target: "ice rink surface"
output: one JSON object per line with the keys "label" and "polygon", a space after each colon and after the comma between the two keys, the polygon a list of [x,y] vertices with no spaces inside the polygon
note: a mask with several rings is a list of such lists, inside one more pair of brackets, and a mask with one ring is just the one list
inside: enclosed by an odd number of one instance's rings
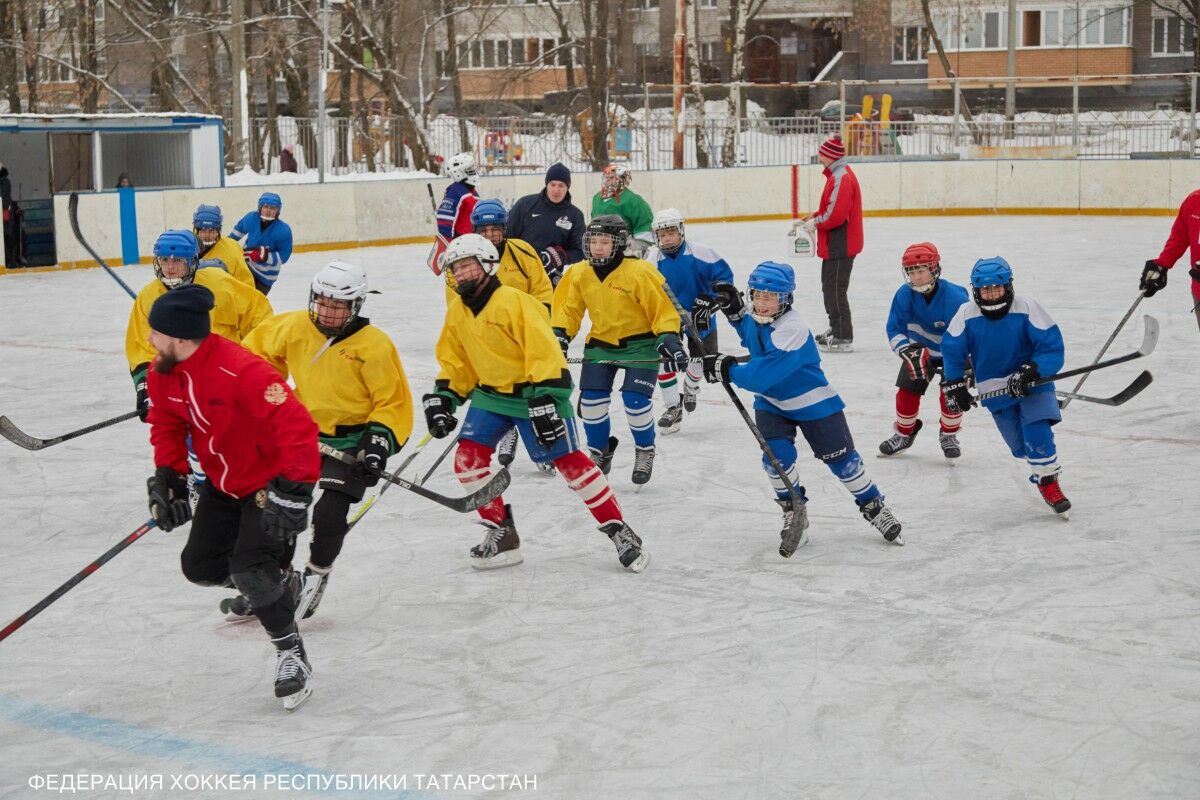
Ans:
{"label": "ice rink surface", "polygon": [[[635,495],[630,479],[632,447],[620,410],[613,430],[623,441],[610,476],[625,513],[654,559],[640,576],[620,570],[612,547],[562,479],[541,477],[521,452],[508,494],[523,541],[524,565],[483,574],[470,569],[465,553],[483,534],[472,521],[397,488],[386,495],[349,537],[318,615],[301,626],[314,670],[314,696],[290,716],[272,695],[273,650],[257,625],[228,626],[216,608],[226,591],[190,585],[177,566],[186,532],[151,532],[0,645],[0,798],[43,797],[28,786],[33,775],[260,775],[255,793],[164,790],[160,797],[308,796],[262,789],[265,774],[408,776],[406,797],[503,793],[417,791],[417,774],[536,776],[537,796],[559,798],[1200,798],[1200,539],[1194,510],[1200,439],[1198,335],[1183,265],[1127,326],[1109,352],[1131,352],[1141,340],[1141,311],[1158,317],[1163,335],[1153,356],[1092,376],[1084,391],[1111,395],[1145,367],[1156,382],[1119,409],[1073,401],[1056,433],[1072,520],[1063,523],[1047,508],[983,410],[966,415],[958,465],[948,464],[937,447],[935,395],[922,404],[926,428],[909,452],[887,461],[876,445],[891,434],[896,357],[887,348],[884,323],[904,245],[931,239],[943,253],[944,277],[964,284],[975,258],[1001,254],[1014,265],[1017,293],[1039,299],[1064,331],[1068,367],[1088,364],[1134,299],[1142,262],[1158,253],[1171,223],[1167,218],[948,217],[870,219],[851,285],[856,353],[823,357],[869,471],[904,524],[905,548],[886,545],[824,465],[802,456],[801,474],[810,496],[811,543],[789,561],[777,556],[779,518],[751,435],[720,388],[708,386],[679,433],[663,438],[652,482]],[[147,428],[133,421],[32,454],[0,440],[0,500],[4,549],[0,625],[18,615],[146,520]],[[58,434],[133,409],[134,394],[122,351],[130,300],[102,270],[0,277],[0,411],[34,436]],[[429,390],[436,372],[433,345],[441,324],[442,288],[424,267],[425,245],[337,253],[365,265],[375,289],[364,312],[396,340],[415,395]],[[689,226],[688,236],[727,255],[741,284],[759,260],[783,257],[786,222]],[[302,306],[312,274],[335,253],[295,256],[271,297],[278,311]],[[812,327],[824,330],[817,260],[798,265],[798,307]],[[445,464],[429,486],[461,493]],[[118,271],[136,287],[153,276],[142,266]],[[434,441],[415,463],[428,466],[444,445]],[[95,791],[77,796],[130,797],[129,793]]]}

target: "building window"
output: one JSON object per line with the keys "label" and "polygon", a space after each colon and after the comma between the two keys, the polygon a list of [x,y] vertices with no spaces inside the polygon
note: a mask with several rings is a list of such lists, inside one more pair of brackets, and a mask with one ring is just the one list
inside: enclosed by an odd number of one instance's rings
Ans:
{"label": "building window", "polygon": [[1192,56],[1194,52],[1196,33],[1195,26],[1176,16],[1158,17],[1153,18],[1152,37],[1152,56]]}
{"label": "building window", "polygon": [[[1131,38],[1131,9],[1127,6],[1079,8],[1059,6],[1042,9],[1021,10],[1019,19],[1018,46],[1025,47],[1129,46]],[[1000,49],[1007,47],[1007,13],[999,10],[937,14],[934,20],[947,50]],[[894,30],[893,61],[900,61],[900,28]],[[1172,36],[1161,30],[1164,41]]]}
{"label": "building window", "polygon": [[914,63],[924,61],[928,44],[926,30],[923,26],[905,26],[894,28],[893,47],[892,59],[894,63]]}
{"label": "building window", "polygon": [[1062,38],[1060,26],[1060,12],[1057,10],[1048,10],[1041,13],[1043,26],[1042,37],[1042,44],[1045,46],[1054,47],[1061,46],[1062,42]]}
{"label": "building window", "polygon": [[659,7],[659,0],[638,0],[638,7],[645,10],[658,9]]}
{"label": "building window", "polygon": [[699,8],[706,8],[713,9],[718,7],[718,0],[699,0],[698,5]]}
{"label": "building window", "polygon": [[706,64],[712,64],[724,53],[720,50],[721,44],[720,40],[700,41],[699,49],[699,53],[701,61]]}

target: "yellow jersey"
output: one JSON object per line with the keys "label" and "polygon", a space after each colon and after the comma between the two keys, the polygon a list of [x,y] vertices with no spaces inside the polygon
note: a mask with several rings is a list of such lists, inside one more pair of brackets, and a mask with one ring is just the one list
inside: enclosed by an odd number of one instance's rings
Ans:
{"label": "yellow jersey", "polygon": [[[551,305],[554,290],[539,256],[528,243],[522,240],[510,238],[505,240],[496,274],[501,283],[531,295],[545,306],[548,314]],[[450,270],[445,271],[447,305],[457,294],[453,287],[454,280]]]}
{"label": "yellow jersey", "polygon": [[201,253],[199,259],[201,268],[215,267],[224,269],[230,276],[247,285],[257,290],[253,274],[246,263],[241,245],[236,241],[227,236],[219,236],[215,243],[207,250]]}

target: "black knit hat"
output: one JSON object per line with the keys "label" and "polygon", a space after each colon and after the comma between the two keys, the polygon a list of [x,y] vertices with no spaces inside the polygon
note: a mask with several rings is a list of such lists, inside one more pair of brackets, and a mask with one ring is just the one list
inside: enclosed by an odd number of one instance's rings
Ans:
{"label": "black knit hat", "polygon": [[545,177],[545,183],[549,183],[553,181],[559,181],[570,187],[571,183],[571,173],[568,167],[560,163],[555,163],[548,168]]}
{"label": "black knit hat", "polygon": [[211,326],[209,313],[214,307],[214,296],[208,288],[193,283],[166,292],[155,301],[149,313],[149,324],[152,329],[164,335],[180,339],[202,339],[210,333]]}

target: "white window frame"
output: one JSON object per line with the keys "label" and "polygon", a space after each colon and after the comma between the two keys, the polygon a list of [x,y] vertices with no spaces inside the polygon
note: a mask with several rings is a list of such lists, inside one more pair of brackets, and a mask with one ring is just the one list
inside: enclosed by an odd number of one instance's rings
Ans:
{"label": "white window frame", "polygon": [[[1165,12],[1158,12],[1152,16],[1152,37],[1151,56],[1155,58],[1190,58],[1194,56],[1194,49],[1196,38],[1193,31],[1193,49],[1187,49],[1188,38],[1187,33],[1189,28],[1193,27],[1191,23],[1181,17]],[[1160,49],[1160,37],[1166,45],[1166,38],[1169,32],[1169,24],[1170,20],[1177,20],[1179,24],[1179,50],[1173,53],[1165,49]],[[1158,30],[1160,23],[1162,27],[1161,36]]]}
{"label": "white window frame", "polygon": [[[1114,4],[1108,5],[1069,6],[1053,4],[1033,7],[1018,7],[1018,37],[1024,37],[1023,14],[1027,11],[1041,12],[1040,45],[1018,44],[1017,49],[1068,48],[1106,48],[1131,46],[1131,26],[1132,6]],[[960,19],[954,11],[936,14],[934,20],[947,51],[959,52],[1004,50],[1007,45],[1007,12],[999,8],[963,11]],[[1104,44],[1105,28],[1111,17],[1119,11],[1121,18],[1121,43]],[[984,47],[987,29],[986,22],[988,14],[996,14],[999,26],[997,33],[999,46]],[[1046,12],[1057,12],[1058,43],[1046,44]],[[971,46],[964,46],[959,33],[973,33],[979,41]],[[1077,10],[1082,21],[1069,22],[1068,17],[1074,17]],[[1069,32],[1072,23],[1078,30]],[[1088,43],[1089,36],[1096,40]],[[1081,36],[1083,41],[1075,42]]]}
{"label": "white window frame", "polygon": [[[926,62],[929,42],[925,26],[921,25],[893,25],[892,52],[892,64],[918,64]],[[916,60],[908,60],[907,57],[910,35],[915,35],[918,39],[918,47],[919,55]],[[902,31],[900,45],[900,58],[897,58],[896,43],[896,31]]]}

